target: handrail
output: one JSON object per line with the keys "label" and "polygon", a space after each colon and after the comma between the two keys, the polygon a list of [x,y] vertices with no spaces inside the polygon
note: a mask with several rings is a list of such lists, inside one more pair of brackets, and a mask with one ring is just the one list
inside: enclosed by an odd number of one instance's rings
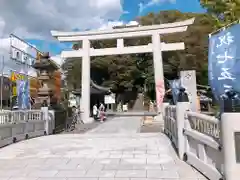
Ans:
{"label": "handrail", "polygon": [[217,118],[213,116],[209,116],[205,114],[197,113],[199,112],[186,111],[186,115],[192,117],[199,118],[199,119],[207,121],[211,123],[218,124],[219,123],[219,119],[217,119]]}

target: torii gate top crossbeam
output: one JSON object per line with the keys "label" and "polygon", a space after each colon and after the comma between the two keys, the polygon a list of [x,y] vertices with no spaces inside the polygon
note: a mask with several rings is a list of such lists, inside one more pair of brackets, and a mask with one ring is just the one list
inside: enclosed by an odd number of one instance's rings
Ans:
{"label": "torii gate top crossbeam", "polygon": [[192,24],[193,24],[195,18],[194,18],[179,22],[162,24],[158,25],[143,26],[137,27],[124,28],[120,29],[102,30],[95,31],[75,32],[69,32],[51,31],[52,36],[56,37],[59,41],[66,42],[72,42],[81,41],[85,39],[93,40],[108,39],[113,39],[130,37],[151,36],[153,32],[157,32],[160,34],[165,34],[186,31],[188,26]]}

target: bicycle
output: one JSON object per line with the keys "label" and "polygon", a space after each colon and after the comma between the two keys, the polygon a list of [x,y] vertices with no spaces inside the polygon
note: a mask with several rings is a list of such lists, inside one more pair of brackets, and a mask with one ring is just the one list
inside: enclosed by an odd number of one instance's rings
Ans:
{"label": "bicycle", "polygon": [[83,120],[81,120],[80,112],[74,112],[73,115],[73,119],[69,128],[70,131],[74,130],[76,126],[76,124],[84,124]]}

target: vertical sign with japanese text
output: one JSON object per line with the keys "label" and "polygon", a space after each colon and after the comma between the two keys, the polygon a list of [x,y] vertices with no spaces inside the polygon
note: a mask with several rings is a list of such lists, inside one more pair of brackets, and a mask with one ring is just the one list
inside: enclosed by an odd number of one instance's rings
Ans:
{"label": "vertical sign with japanese text", "polygon": [[196,75],[196,71],[194,70],[190,70],[186,71],[181,71],[180,74],[181,86],[185,88],[188,95],[191,110],[195,112],[198,110],[197,95],[197,90]]}
{"label": "vertical sign with japanese text", "polygon": [[240,34],[239,36],[240,29],[240,24],[235,24],[219,32],[209,36],[209,44],[208,65],[209,83],[210,83],[212,90],[216,99],[218,100],[224,95],[226,91],[232,89],[240,93]]}

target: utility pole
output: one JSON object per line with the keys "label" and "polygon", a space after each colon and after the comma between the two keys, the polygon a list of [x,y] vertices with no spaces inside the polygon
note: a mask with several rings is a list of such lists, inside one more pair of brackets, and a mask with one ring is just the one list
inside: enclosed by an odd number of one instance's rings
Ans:
{"label": "utility pole", "polygon": [[3,83],[4,69],[5,64],[4,61],[4,55],[2,55],[2,62],[1,75],[1,90],[0,94],[1,102],[1,112],[3,108]]}

